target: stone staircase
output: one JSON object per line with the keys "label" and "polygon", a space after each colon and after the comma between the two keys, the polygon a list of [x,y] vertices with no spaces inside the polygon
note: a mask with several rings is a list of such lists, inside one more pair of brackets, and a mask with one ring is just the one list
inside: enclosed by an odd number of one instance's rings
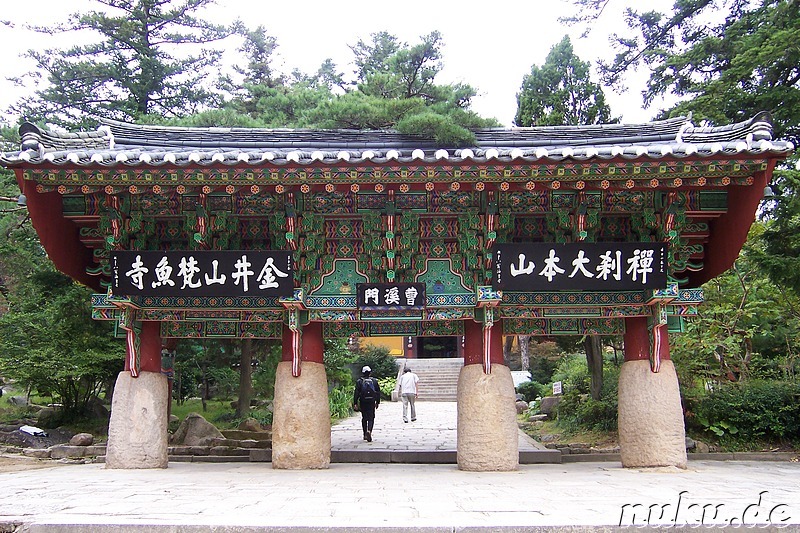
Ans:
{"label": "stone staircase", "polygon": [[405,364],[419,376],[418,391],[418,401],[442,401],[455,402],[457,398],[457,386],[459,374],[464,362],[464,358],[448,358],[446,359],[399,359],[398,364],[401,370]]}

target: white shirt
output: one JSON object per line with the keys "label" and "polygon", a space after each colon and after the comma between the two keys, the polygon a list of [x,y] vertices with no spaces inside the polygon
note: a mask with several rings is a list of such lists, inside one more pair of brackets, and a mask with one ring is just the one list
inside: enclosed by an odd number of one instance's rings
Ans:
{"label": "white shirt", "polygon": [[400,394],[412,394],[417,395],[417,390],[416,385],[419,379],[417,375],[410,371],[402,374],[400,381]]}

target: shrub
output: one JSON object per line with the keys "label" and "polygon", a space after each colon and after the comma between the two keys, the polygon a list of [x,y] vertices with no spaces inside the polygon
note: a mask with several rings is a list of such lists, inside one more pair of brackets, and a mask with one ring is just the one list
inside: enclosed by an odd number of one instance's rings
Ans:
{"label": "shrub", "polygon": [[381,393],[381,398],[386,400],[390,400],[392,393],[395,389],[397,385],[397,381],[396,377],[388,377],[379,380],[380,391]]}
{"label": "shrub", "polygon": [[335,420],[348,417],[352,412],[352,404],[353,392],[351,388],[347,388],[339,386],[332,389],[329,393],[329,402],[331,418]]}
{"label": "shrub", "polygon": [[398,368],[396,359],[389,354],[389,350],[382,346],[376,346],[368,345],[359,349],[359,353],[355,361],[358,371],[364,366],[369,366],[372,370],[371,375],[379,379],[390,378],[397,378]]}
{"label": "shrub", "polygon": [[516,389],[517,393],[521,394],[524,398],[526,402],[530,402],[534,400],[538,397],[544,397],[549,391],[549,386],[533,381],[528,381],[520,384]]}
{"label": "shrub", "polygon": [[800,383],[773,381],[748,381],[744,382],[718,385],[705,396],[687,402],[687,422],[690,426],[713,433],[723,441],[738,442],[742,443],[755,440],[775,441],[784,439],[795,440],[800,439]]}
{"label": "shrub", "polygon": [[[568,430],[583,430],[616,431],[617,425],[618,391],[619,367],[609,364],[604,367],[603,376],[603,383],[600,400],[595,400],[588,394],[589,380],[588,370],[584,358],[581,370],[575,361],[580,362],[580,357],[572,357],[576,360],[566,362],[565,372],[561,375],[561,379],[564,383],[564,393],[561,401],[558,406],[557,419],[558,425]],[[559,370],[553,378],[558,380]]]}

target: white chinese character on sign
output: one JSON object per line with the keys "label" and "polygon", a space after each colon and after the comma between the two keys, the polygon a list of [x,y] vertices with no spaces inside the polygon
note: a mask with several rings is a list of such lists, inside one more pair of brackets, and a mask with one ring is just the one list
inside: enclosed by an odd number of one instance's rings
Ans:
{"label": "white chinese character on sign", "polygon": [[612,257],[612,252],[609,250],[600,256],[601,264],[595,269],[598,273],[596,277],[607,281],[609,275],[612,275],[615,280],[621,281],[621,253],[618,249],[615,253],[615,257]]}
{"label": "white chinese character on sign", "polygon": [[373,288],[369,289],[365,289],[364,294],[364,299],[366,305],[370,299],[373,299],[375,306],[379,304],[379,288]]}
{"label": "white chinese character on sign", "polygon": [[405,290],[405,296],[407,305],[412,306],[416,305],[416,301],[418,294],[418,292],[416,288],[412,286]]}
{"label": "white chinese character on sign", "polygon": [[545,266],[539,274],[539,275],[547,277],[548,282],[552,282],[553,278],[558,274],[562,274],[566,271],[556,265],[561,260],[555,254],[555,250],[551,249],[549,253],[549,257],[544,260]]}
{"label": "white chinese character on sign", "polygon": [[647,274],[654,272],[652,267],[654,250],[637,250],[634,251],[634,256],[627,261],[630,266],[626,269],[626,274],[630,274],[633,281],[637,281],[637,276],[641,274],[641,280],[642,284],[646,284]]}
{"label": "white chinese character on sign", "polygon": [[236,261],[235,266],[236,271],[231,274],[235,285],[239,285],[240,280],[242,283],[243,291],[248,293],[249,287],[249,277],[254,275],[254,271],[248,269],[253,265],[248,260],[246,255],[242,255],[241,258]]}
{"label": "white chinese character on sign", "polygon": [[178,275],[183,278],[183,283],[180,289],[185,289],[186,287],[193,288],[197,288],[201,286],[201,282],[193,280],[194,276],[198,274],[200,270],[194,257],[189,255],[188,261],[184,256],[179,263],[179,270]]}
{"label": "white chinese character on sign", "polygon": [[131,269],[125,274],[131,279],[131,283],[139,289],[142,290],[143,288],[143,277],[145,273],[149,272],[149,269],[145,268],[140,255],[137,255]]}
{"label": "white chinese character on sign", "polygon": [[387,289],[386,290],[384,296],[385,301],[385,305],[400,305],[400,296],[398,287],[392,287]]}
{"label": "white chinese character on sign", "polygon": [[587,270],[583,265],[590,263],[590,259],[586,258],[584,250],[580,250],[576,259],[572,263],[574,268],[572,272],[569,276],[569,278],[573,278],[579,271],[587,278],[594,278],[594,275]]}
{"label": "white chinese character on sign", "polygon": [[168,258],[164,255],[157,265],[154,270],[157,280],[152,282],[152,288],[156,288],[162,285],[169,285],[174,287],[175,283],[170,277],[172,273],[173,269],[168,262]]}
{"label": "white chinese character on sign", "polygon": [[225,274],[218,275],[218,260],[212,260],[212,277],[205,273],[205,279],[206,285],[219,284],[224,285],[227,278]]}
{"label": "white chinese character on sign", "polygon": [[257,278],[260,283],[258,289],[277,288],[279,285],[276,280],[276,276],[283,278],[288,277],[288,273],[283,272],[274,265],[274,259],[271,257],[266,260],[265,264]]}
{"label": "white chinese character on sign", "polygon": [[525,264],[526,258],[525,254],[520,253],[518,257],[519,261],[519,265],[518,267],[513,264],[510,265],[510,271],[511,275],[515,277],[519,275],[524,274],[528,275],[532,273],[535,269],[535,265],[533,261],[528,262],[527,267]]}

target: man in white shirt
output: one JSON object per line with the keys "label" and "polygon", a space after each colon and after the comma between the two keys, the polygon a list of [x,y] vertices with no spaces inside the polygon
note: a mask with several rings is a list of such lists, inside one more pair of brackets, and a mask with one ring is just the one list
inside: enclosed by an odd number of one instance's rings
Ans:
{"label": "man in white shirt", "polygon": [[407,367],[405,367],[403,375],[401,376],[399,385],[401,398],[403,405],[403,419],[406,424],[409,420],[407,415],[409,403],[411,408],[411,421],[416,421],[415,401],[417,393],[417,384],[419,380],[418,376]]}

